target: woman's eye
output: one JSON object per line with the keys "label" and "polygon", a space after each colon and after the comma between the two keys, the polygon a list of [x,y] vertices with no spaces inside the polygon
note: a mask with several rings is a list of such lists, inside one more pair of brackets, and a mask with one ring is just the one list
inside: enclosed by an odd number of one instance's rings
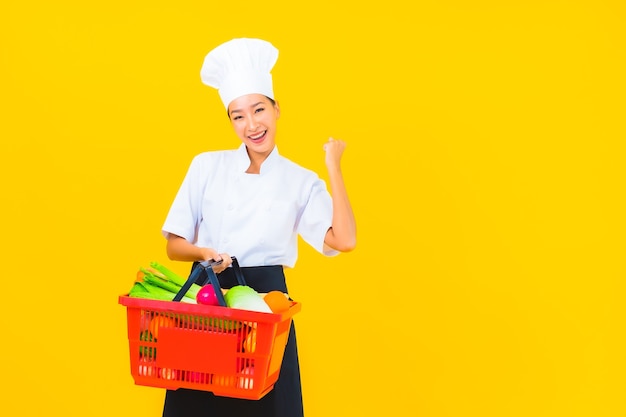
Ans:
{"label": "woman's eye", "polygon": [[265,111],[264,110],[264,108],[263,107],[259,108],[258,108],[254,111],[258,113],[259,112]]}
{"label": "woman's eye", "polygon": [[234,119],[232,120],[238,120],[242,118],[242,116],[236,116],[232,118]]}

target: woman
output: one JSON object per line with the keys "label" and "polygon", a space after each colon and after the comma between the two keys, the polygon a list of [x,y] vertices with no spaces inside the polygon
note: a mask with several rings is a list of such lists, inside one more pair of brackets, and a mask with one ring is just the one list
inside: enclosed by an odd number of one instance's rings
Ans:
{"label": "woman", "polygon": [[[340,162],[346,143],[331,138],[323,146],[332,196],[318,175],[279,155],[275,140],[281,108],[274,98],[271,72],[279,53],[269,42],[258,39],[237,38],[218,46],[206,56],[201,72],[202,82],[218,90],[233,128],[242,143],[236,150],[205,152],[194,158],[170,209],[162,230],[167,240],[167,254],[170,259],[195,263],[211,259],[222,262],[214,268],[224,289],[237,285],[231,266],[231,255],[238,259],[248,285],[260,292],[278,290],[288,293],[283,269],[296,264],[298,235],[320,253],[330,257],[354,249],[356,242],[356,224],[343,180]],[[296,417],[303,416],[302,398],[295,329],[292,323],[278,381],[272,390],[260,400],[246,400],[215,396],[209,392],[182,389],[166,392],[163,416],[215,416]]]}

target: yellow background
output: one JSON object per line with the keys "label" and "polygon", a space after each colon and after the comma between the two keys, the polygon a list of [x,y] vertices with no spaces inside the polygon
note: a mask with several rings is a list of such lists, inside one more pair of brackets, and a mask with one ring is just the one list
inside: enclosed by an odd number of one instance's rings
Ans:
{"label": "yellow background", "polygon": [[167,261],[159,228],[192,157],[201,151],[238,146],[216,92],[200,83],[199,71],[203,57],[214,46],[233,37],[264,37],[281,51],[274,73],[275,92],[282,106],[279,145],[282,154],[325,176],[321,146],[329,135],[348,141],[343,168],[358,221],[359,244],[355,252],[328,260],[302,244],[298,266],[287,273],[290,293],[304,305],[297,318],[306,416],[329,417],[345,415],[615,417],[626,415],[624,252],[626,245],[624,183],[626,12],[622,1],[421,1],[413,6],[399,0],[343,6],[341,2],[162,2],[158,1],[56,2],[4,1],[0,7],[0,171],[2,182],[1,342],[2,415],[115,416],[160,416],[163,391],[134,385],[129,371],[125,311],[116,298],[129,289],[137,269],[156,259],[185,275],[189,265]]}

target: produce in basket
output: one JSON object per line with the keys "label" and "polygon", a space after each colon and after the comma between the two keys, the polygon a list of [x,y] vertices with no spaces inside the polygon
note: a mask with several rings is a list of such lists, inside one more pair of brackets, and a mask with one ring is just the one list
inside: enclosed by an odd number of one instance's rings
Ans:
{"label": "produce in basket", "polygon": [[272,313],[272,311],[261,295],[255,290],[253,288],[246,285],[236,285],[228,290],[224,296],[227,306],[233,308],[255,311],[268,313]]}
{"label": "produce in basket", "polygon": [[187,374],[186,379],[188,382],[197,383],[203,384],[209,381],[210,377],[210,374],[194,371],[188,371]]}
{"label": "produce in basket", "polygon": [[219,305],[219,301],[216,294],[215,290],[212,284],[207,284],[202,287],[198,292],[196,296],[196,300],[198,304],[207,305],[211,305],[215,306]]}
{"label": "produce in basket", "polygon": [[254,374],[254,367],[250,366],[247,366],[242,372],[242,374],[246,375],[250,375],[249,376],[239,377],[239,382],[238,384],[239,388],[244,389],[253,389],[253,386],[254,380],[252,375]]}
{"label": "produce in basket", "polygon": [[[133,297],[167,301],[172,301],[187,281],[164,266],[156,262],[150,262],[150,268],[140,268],[137,274],[137,278],[128,294],[129,297]],[[267,293],[259,293],[251,287],[246,285],[237,285],[229,289],[221,289],[227,307],[267,313],[282,313],[288,310],[292,304],[287,294],[280,291],[271,291]],[[210,283],[203,286],[193,283],[180,301],[185,303],[218,306],[219,302],[213,287]]]}
{"label": "produce in basket", "polygon": [[211,379],[211,383],[214,385],[223,386],[234,386],[236,381],[236,377],[227,375],[215,374],[213,374]]}
{"label": "produce in basket", "polygon": [[[141,357],[154,358],[156,355],[156,350],[154,347],[146,346],[149,343],[140,344],[139,349]],[[155,342],[155,339],[152,334],[149,330],[145,330],[140,333],[140,341],[145,342]]]}
{"label": "produce in basket", "polygon": [[245,352],[250,353],[254,353],[254,352],[256,348],[256,337],[257,329],[255,328],[250,328],[248,333],[243,343],[243,347]]}
{"label": "produce in basket", "polygon": [[156,369],[155,369],[153,360],[147,357],[142,357],[139,361],[139,368],[138,372],[140,376],[144,376],[151,377],[155,374],[156,374]]}
{"label": "produce in basket", "polygon": [[[168,301],[172,301],[181,288],[185,284],[186,280],[164,266],[156,262],[150,262],[151,268],[140,268],[137,274],[137,278],[128,294],[131,297]],[[198,293],[202,287],[194,282],[180,301],[192,304],[197,304],[196,298]]]}
{"label": "produce in basket", "polygon": [[153,338],[158,340],[159,334],[159,329],[165,327],[176,327],[176,320],[170,317],[162,316],[155,316],[151,321],[149,326],[149,330]]}
{"label": "produce in basket", "polygon": [[165,368],[161,368],[159,374],[161,378],[169,380],[173,380],[177,379],[177,372],[175,369]]}
{"label": "produce in basket", "polygon": [[269,306],[273,313],[281,313],[288,310],[291,306],[291,303],[288,298],[287,294],[277,290],[268,292],[263,298],[266,303]]}

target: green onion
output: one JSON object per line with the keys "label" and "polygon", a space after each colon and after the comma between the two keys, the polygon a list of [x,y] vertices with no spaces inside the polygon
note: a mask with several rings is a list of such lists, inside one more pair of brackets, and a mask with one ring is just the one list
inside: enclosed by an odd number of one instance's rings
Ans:
{"label": "green onion", "polygon": [[[154,261],[150,263],[150,266],[159,272],[162,273],[165,278],[179,287],[181,287],[185,284],[187,280],[181,277],[161,264]],[[185,296],[196,299],[198,291],[200,290],[201,286],[195,283],[193,283],[189,289]]]}
{"label": "green onion", "polygon": [[[128,295],[131,297],[142,298],[165,301],[172,301],[176,293],[167,290],[158,286],[156,286],[144,281],[145,282],[135,282]],[[182,297],[181,302],[192,304],[196,304],[195,300],[188,297]]]}
{"label": "green onion", "polygon": [[143,268],[139,269],[144,273],[143,280],[145,282],[157,286],[174,293],[178,293],[181,287],[166,279],[161,278],[153,274],[149,271]]}

